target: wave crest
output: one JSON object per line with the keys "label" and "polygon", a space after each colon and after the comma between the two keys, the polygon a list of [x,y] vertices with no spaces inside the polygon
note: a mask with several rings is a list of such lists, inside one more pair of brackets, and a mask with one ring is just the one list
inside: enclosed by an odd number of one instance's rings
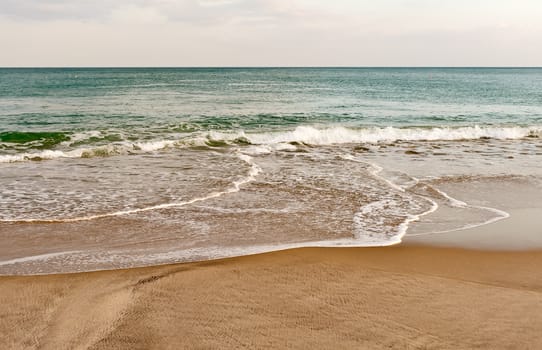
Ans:
{"label": "wave crest", "polygon": [[266,154],[273,150],[291,150],[295,144],[322,145],[365,143],[391,143],[399,141],[447,141],[488,139],[509,140],[529,138],[538,138],[542,136],[542,126],[523,127],[519,126],[482,126],[414,128],[382,127],[354,128],[348,128],[340,126],[324,128],[319,128],[311,126],[299,126],[292,131],[252,133],[243,131],[233,132],[198,132],[184,138],[175,140],[158,140],[142,142],[117,142],[93,148],[78,148],[70,150],[46,150],[35,152],[8,154],[0,155],[0,163],[5,163],[25,161],[35,161],[59,158],[86,158],[137,153],[153,152],[169,148],[180,147],[199,147],[212,148],[228,146],[244,146],[253,145],[266,147]]}
{"label": "wave crest", "polygon": [[398,128],[394,127],[353,129],[342,127],[336,127],[321,129],[308,126],[300,126],[292,131],[276,133],[243,134],[252,144],[269,144],[298,142],[315,145],[325,145],[347,143],[387,143],[399,141],[442,141],[485,139],[520,139],[528,137],[540,137],[542,133],[542,126],[524,127],[483,127],[479,126],[459,127],[407,128]]}

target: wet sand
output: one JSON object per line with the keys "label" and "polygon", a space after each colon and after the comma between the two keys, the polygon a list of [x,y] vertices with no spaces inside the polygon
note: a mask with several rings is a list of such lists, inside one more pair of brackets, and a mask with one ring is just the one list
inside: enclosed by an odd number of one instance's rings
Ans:
{"label": "wet sand", "polygon": [[179,349],[299,348],[435,349],[482,348],[501,349],[508,348],[537,349],[542,347],[542,276],[542,251],[520,252],[481,251],[405,245],[386,248],[306,248],[207,262],[170,265],[136,269],[60,275],[17,277],[0,277],[0,344],[7,349]]}

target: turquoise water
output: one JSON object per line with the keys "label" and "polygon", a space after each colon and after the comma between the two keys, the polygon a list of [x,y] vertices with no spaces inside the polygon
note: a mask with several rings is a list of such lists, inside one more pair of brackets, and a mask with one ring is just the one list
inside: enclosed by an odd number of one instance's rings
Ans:
{"label": "turquoise water", "polygon": [[378,246],[396,244],[408,233],[450,232],[507,218],[507,211],[481,203],[477,197],[456,199],[438,188],[454,183],[473,185],[490,181],[493,188],[505,188],[518,179],[537,189],[542,172],[542,69],[414,68],[106,68],[78,69],[0,69],[0,240],[0,273],[39,273],[83,271],[208,259],[302,246]]}
{"label": "turquoise water", "polygon": [[0,69],[0,140],[3,154],[11,154],[28,149],[68,149],[88,145],[127,141],[141,141],[185,138],[193,132],[223,131],[267,132],[291,130],[298,126],[313,126],[321,128],[340,125],[349,128],[384,127],[413,128],[474,126],[489,127],[539,126],[542,122],[542,69],[347,69],[311,69],[140,69]]}

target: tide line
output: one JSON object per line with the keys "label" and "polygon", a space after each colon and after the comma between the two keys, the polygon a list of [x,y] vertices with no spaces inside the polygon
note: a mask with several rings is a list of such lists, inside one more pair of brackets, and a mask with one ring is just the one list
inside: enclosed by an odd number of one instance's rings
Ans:
{"label": "tide line", "polygon": [[246,177],[233,182],[231,186],[225,190],[220,192],[214,192],[206,196],[201,197],[197,197],[187,201],[168,203],[142,208],[127,210],[123,210],[110,213],[100,214],[82,217],[59,219],[15,219],[1,220],[0,222],[19,223],[65,223],[87,221],[104,218],[134,214],[156,210],[180,207],[207,200],[220,197],[232,193],[239,192],[242,185],[244,185],[255,180],[256,177],[262,170],[257,164],[252,161],[252,157],[237,152],[237,156],[243,161],[250,165],[251,167]]}
{"label": "tide line", "polygon": [[[406,218],[402,223],[398,225],[396,233],[394,236],[394,240],[390,241],[390,245],[399,244],[402,242],[402,238],[406,235],[410,223],[418,221],[424,216],[428,215],[436,211],[439,206],[435,201],[425,196],[413,194],[422,198],[430,203],[431,207],[427,210],[419,214],[408,214]],[[362,161],[351,155],[347,154],[340,157],[344,159],[369,165],[369,173],[375,178],[386,184],[393,189],[403,193],[407,190],[379,174],[385,169],[375,163]],[[368,206],[372,206],[379,202],[374,203],[370,203],[367,205],[362,207],[359,212],[354,215],[354,221],[359,227],[359,220],[360,222],[359,214],[363,212]],[[356,232],[353,238],[360,240],[362,235]],[[412,179],[417,183],[419,180],[413,177],[409,176]]]}
{"label": "tide line", "polygon": [[480,223],[466,225],[456,228],[447,230],[426,232],[425,233],[411,234],[410,233],[409,237],[423,236],[427,235],[447,233],[469,229],[479,227],[493,223],[510,217],[510,214],[508,212],[498,209],[490,207],[480,206],[474,206],[458,200],[450,196],[443,191],[435,187],[431,186],[437,192],[448,200],[452,206],[462,208],[468,208],[479,209],[489,211],[499,215]]}

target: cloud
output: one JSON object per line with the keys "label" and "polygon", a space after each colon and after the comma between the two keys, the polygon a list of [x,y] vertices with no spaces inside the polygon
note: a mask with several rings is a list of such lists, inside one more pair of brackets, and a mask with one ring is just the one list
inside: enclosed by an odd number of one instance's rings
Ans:
{"label": "cloud", "polygon": [[148,18],[193,23],[223,22],[233,18],[247,17],[268,18],[290,17],[291,6],[280,5],[284,1],[276,0],[118,0],[114,1],[106,0],[2,0],[0,4],[0,16],[17,20],[49,21],[54,20],[82,20],[99,22],[120,20],[124,21],[128,18]]}
{"label": "cloud", "polygon": [[238,0],[199,0],[198,2],[200,6],[206,7],[210,7],[221,6],[219,7],[231,5],[241,2]]}
{"label": "cloud", "polygon": [[110,15],[110,19],[114,22],[121,23],[133,23],[148,24],[152,23],[156,24],[159,23],[163,23],[167,21],[167,17],[162,13],[155,8],[142,6],[127,5],[113,9]]}
{"label": "cloud", "polygon": [[97,0],[93,1],[87,0],[77,0],[73,1],[63,0],[3,0],[0,4],[0,14],[6,17],[21,20],[52,20],[69,19],[73,20],[78,19],[96,19],[105,17],[111,12],[114,2],[103,0]]}
{"label": "cloud", "polygon": [[381,0],[212,0],[0,0],[0,66],[181,66],[312,65],[538,65],[542,60],[542,49],[538,42],[542,34],[542,5],[536,0],[479,0],[475,1]]}

